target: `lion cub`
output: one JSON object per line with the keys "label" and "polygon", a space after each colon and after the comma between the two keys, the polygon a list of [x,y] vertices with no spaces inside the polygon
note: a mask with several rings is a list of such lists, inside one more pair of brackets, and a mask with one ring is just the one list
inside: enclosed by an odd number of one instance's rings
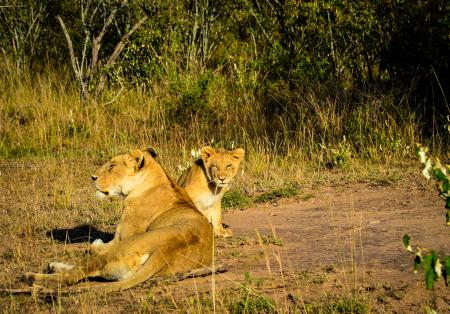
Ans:
{"label": "lion cub", "polygon": [[105,197],[120,196],[124,198],[121,218],[113,240],[105,244],[97,243],[95,253],[76,265],[69,265],[61,263],[50,263],[52,273],[26,273],[25,277],[29,282],[40,281],[50,281],[63,283],[68,285],[76,283],[87,277],[99,277],[114,281],[95,285],[89,284],[83,288],[103,288],[108,291],[128,289],[154,276],[166,276],[211,265],[213,248],[212,237],[213,230],[207,219],[197,210],[184,190],[170,180],[165,171],[155,159],[156,153],[151,149],[145,151],[135,150],[129,153],[116,156],[99,168],[92,176],[98,196]]}
{"label": "lion cub", "polygon": [[222,224],[221,205],[221,201],[224,194],[228,189],[229,184],[235,176],[239,166],[244,157],[245,153],[244,149],[238,148],[233,150],[217,149],[207,146],[201,149],[200,158],[187,170],[180,176],[177,183],[184,188],[196,206],[207,218],[213,226],[215,234],[219,236],[226,237],[232,236],[232,232],[223,228]]}

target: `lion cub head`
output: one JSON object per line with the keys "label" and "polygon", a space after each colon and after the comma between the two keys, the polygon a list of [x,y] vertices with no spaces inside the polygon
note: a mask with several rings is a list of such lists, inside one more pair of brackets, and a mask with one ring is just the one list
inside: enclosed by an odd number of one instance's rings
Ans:
{"label": "lion cub head", "polygon": [[119,155],[114,157],[97,169],[91,177],[97,190],[96,194],[99,198],[119,196],[126,196],[141,182],[143,170],[146,164],[145,155],[147,153],[156,158],[157,155],[154,149],[150,148],[147,151],[143,151],[136,149],[128,153]]}
{"label": "lion cub head", "polygon": [[207,146],[201,149],[201,159],[204,165],[207,178],[209,182],[213,182],[216,186],[221,187],[227,186],[235,176],[237,172],[239,165],[244,158],[245,152],[243,148],[238,148],[233,150],[217,149]]}

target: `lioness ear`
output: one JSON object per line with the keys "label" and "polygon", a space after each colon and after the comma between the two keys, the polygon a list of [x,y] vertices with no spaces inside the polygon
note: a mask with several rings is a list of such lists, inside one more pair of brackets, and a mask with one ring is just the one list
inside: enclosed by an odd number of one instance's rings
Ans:
{"label": "lioness ear", "polygon": [[149,152],[150,154],[153,158],[156,158],[158,155],[157,151],[152,147],[148,147],[147,150],[148,154]]}
{"label": "lioness ear", "polygon": [[215,153],[215,149],[209,146],[206,146],[201,149],[200,157],[205,163],[209,158],[211,155]]}
{"label": "lioness ear", "polygon": [[245,150],[241,148],[238,148],[236,149],[232,151],[231,150],[231,154],[233,157],[234,158],[240,161],[244,158],[245,154]]}
{"label": "lioness ear", "polygon": [[134,149],[130,154],[130,155],[135,161],[137,165],[137,169],[139,170],[140,169],[144,166],[145,163],[144,156],[141,150],[138,149]]}

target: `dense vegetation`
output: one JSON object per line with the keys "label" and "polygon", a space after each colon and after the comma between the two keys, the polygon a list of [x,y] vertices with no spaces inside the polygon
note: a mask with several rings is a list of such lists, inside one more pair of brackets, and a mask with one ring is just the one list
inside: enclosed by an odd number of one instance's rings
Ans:
{"label": "dense vegetation", "polygon": [[[443,164],[449,164],[450,124],[450,0],[328,0],[324,1],[270,0],[135,0],[2,0],[0,6],[0,181],[4,190],[1,227],[6,237],[0,260],[5,266],[3,279],[29,268],[39,269],[61,249],[50,230],[69,230],[78,224],[89,229],[112,231],[119,217],[117,203],[98,203],[87,183],[96,165],[115,154],[137,147],[156,146],[165,169],[174,177],[184,170],[197,149],[204,145],[246,148],[246,156],[232,190],[224,196],[222,208],[245,208],[291,196],[303,202],[328,189],[333,194],[338,184],[369,180],[377,186],[387,186],[399,179],[410,180],[419,176],[405,164],[414,157],[417,141],[430,148],[430,156],[439,156]],[[360,221],[355,217],[367,209],[366,203],[354,204],[352,194],[363,193],[359,185],[347,187],[352,205],[327,204],[330,215],[311,219],[329,220],[328,232],[337,234],[336,240],[329,243],[326,254],[337,253],[337,265],[324,266],[317,277],[309,270],[289,275],[277,249],[290,244],[274,234],[258,235],[259,240],[238,236],[217,251],[230,260],[245,253],[246,260],[270,260],[264,247],[273,246],[283,288],[286,279],[293,280],[296,293],[281,292],[284,304],[261,293],[263,282],[246,272],[243,284],[234,282],[238,290],[211,291],[180,298],[162,286],[160,296],[147,287],[122,299],[117,295],[112,298],[76,296],[61,301],[6,297],[0,300],[0,306],[12,312],[74,309],[87,312],[111,308],[145,312],[156,309],[189,312],[216,309],[215,296],[225,312],[289,312],[288,301],[305,313],[365,313],[371,310],[364,296],[377,291],[376,309],[396,311],[389,307],[406,296],[415,299],[416,308],[406,302],[397,312],[419,309],[422,298],[402,283],[396,291],[389,285],[356,286],[358,275],[366,281]],[[445,269],[441,272],[436,253],[423,250],[420,258],[429,288],[441,273],[448,283],[448,257],[440,257]],[[449,196],[448,166],[440,187],[441,196]],[[434,293],[425,307],[438,308],[435,300],[448,300],[441,291],[438,299]],[[345,284],[337,285],[335,274],[342,263]],[[270,267],[265,291],[276,291]],[[341,230],[333,215],[339,211],[347,224]],[[59,255],[70,260],[80,252],[79,247]],[[379,249],[379,238],[387,236],[383,228],[381,232],[370,245]],[[306,254],[319,267],[323,267],[319,256]],[[417,225],[423,222],[408,212],[407,217]],[[356,265],[359,242],[361,246],[362,263]],[[393,219],[385,228],[400,230]],[[381,219],[366,221],[375,228]],[[401,196],[388,206],[400,206]],[[301,297],[305,289],[315,297]],[[405,191],[425,184],[415,182]],[[405,198],[401,206],[409,206],[410,200]],[[421,239],[412,232],[413,241]]]}
{"label": "dense vegetation", "polygon": [[177,143],[188,149],[213,141],[221,145],[239,144],[257,150],[262,147],[273,153],[289,156],[293,154],[334,166],[340,165],[353,156],[373,160],[413,155],[413,142],[420,140],[436,150],[446,151],[448,136],[442,127],[447,121],[450,86],[449,60],[450,50],[450,2],[442,0],[416,1],[411,0],[357,1],[336,0],[324,1],[261,0],[219,1],[200,0],[172,1],[6,0],[0,7],[0,69],[2,93],[0,97],[0,150],[3,157],[46,155],[65,150],[91,155],[116,147],[139,145],[150,142],[161,145]]}

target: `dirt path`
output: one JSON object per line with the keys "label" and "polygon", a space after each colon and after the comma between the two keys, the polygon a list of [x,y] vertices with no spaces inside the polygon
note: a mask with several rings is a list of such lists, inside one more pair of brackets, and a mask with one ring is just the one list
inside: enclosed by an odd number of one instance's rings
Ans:
{"label": "dirt path", "polygon": [[450,253],[449,230],[444,223],[445,212],[442,201],[430,192],[414,187],[410,189],[403,187],[375,187],[364,184],[359,184],[319,191],[313,199],[306,201],[292,201],[276,206],[270,204],[256,208],[234,211],[225,214],[224,222],[231,226],[236,236],[256,237],[256,229],[263,235],[272,235],[274,231],[277,237],[281,239],[283,260],[295,270],[303,270],[308,268],[345,262],[350,264],[352,244],[355,248],[356,263],[368,271],[375,271],[381,276],[410,270],[411,260],[402,248],[401,241],[403,234],[409,233],[414,242],[426,247],[433,247],[442,252]]}
{"label": "dirt path", "polygon": [[[311,281],[302,286],[303,299],[316,299],[322,295],[330,295],[354,288],[372,292],[371,310],[403,313],[408,312],[422,312],[427,305],[443,312],[450,312],[450,292],[440,281],[433,293],[425,291],[421,273],[415,276],[412,272],[412,257],[403,250],[401,240],[403,234],[408,233],[414,242],[423,247],[432,247],[441,252],[450,253],[449,230],[445,225],[443,203],[430,189],[421,188],[417,183],[409,188],[406,184],[388,187],[357,184],[346,185],[335,188],[324,188],[314,192],[315,197],[306,201],[290,200],[280,204],[269,204],[259,207],[225,213],[223,221],[233,229],[235,238],[226,240],[219,240],[219,256],[232,265],[228,277],[242,280],[245,272],[251,273],[254,278],[264,278],[279,282],[284,278],[286,290],[297,290],[295,280],[299,274],[309,274]],[[259,245],[258,237],[267,244]],[[280,267],[285,277],[281,278]]]}

